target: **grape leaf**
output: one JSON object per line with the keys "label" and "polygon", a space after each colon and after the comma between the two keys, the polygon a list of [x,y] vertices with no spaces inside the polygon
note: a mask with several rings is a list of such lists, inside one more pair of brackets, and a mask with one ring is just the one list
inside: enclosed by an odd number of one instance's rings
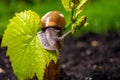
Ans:
{"label": "grape leaf", "polygon": [[37,76],[39,80],[43,80],[44,72],[44,71],[46,67],[49,63],[52,60],[57,61],[57,57],[56,53],[52,51],[48,51],[46,50],[42,47],[40,42],[37,36],[38,29],[39,31],[40,29],[40,19],[39,15],[34,12],[30,10],[22,12],[19,13],[16,13],[15,17],[14,17],[9,21],[11,22],[7,25],[7,29],[5,31],[4,36],[3,34],[2,46],[6,46],[8,47],[7,52],[7,56],[9,56],[12,63],[12,67],[14,72],[18,79],[19,80],[24,80],[30,78],[31,78],[35,75]]}

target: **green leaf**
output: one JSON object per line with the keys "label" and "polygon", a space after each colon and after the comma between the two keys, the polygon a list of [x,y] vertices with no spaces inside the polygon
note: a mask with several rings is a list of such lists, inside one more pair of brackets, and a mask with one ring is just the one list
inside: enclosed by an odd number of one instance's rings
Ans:
{"label": "green leaf", "polygon": [[70,4],[70,0],[62,0],[62,4],[66,11],[70,12],[71,11]]}
{"label": "green leaf", "polygon": [[16,13],[16,16],[11,19],[9,24],[7,25],[7,29],[5,31],[4,36],[3,34],[2,46],[7,46],[8,48],[7,52],[7,56],[11,57],[10,58],[11,63],[12,61],[12,65],[15,75],[17,76],[18,80],[24,80],[30,78],[31,78],[36,74],[39,80],[43,80],[44,72],[44,71],[46,67],[49,63],[52,60],[57,61],[57,56],[55,52],[48,51],[46,50],[42,47],[40,42],[37,36],[37,33],[40,28],[40,19],[39,15],[32,11],[28,10],[29,11],[19,12],[21,13]]}

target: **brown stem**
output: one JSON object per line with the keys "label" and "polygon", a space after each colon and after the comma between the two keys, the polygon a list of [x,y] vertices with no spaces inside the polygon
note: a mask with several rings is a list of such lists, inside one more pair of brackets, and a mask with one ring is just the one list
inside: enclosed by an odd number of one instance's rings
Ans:
{"label": "brown stem", "polygon": [[48,67],[45,69],[44,80],[59,80],[60,70],[60,66],[59,59],[55,65],[54,61],[51,61]]}

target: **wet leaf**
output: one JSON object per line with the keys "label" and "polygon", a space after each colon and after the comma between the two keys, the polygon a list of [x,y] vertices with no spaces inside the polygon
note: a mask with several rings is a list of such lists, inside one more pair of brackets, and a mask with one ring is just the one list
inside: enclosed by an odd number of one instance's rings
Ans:
{"label": "wet leaf", "polygon": [[42,47],[40,42],[37,36],[37,33],[40,28],[40,19],[39,15],[34,12],[29,10],[30,11],[19,12],[21,13],[16,13],[16,16],[11,19],[9,24],[7,25],[7,29],[5,31],[4,36],[3,34],[2,46],[7,46],[8,48],[7,52],[7,56],[11,57],[10,58],[11,63],[12,61],[12,65],[15,75],[17,76],[18,80],[24,80],[30,78],[31,78],[36,74],[39,80],[43,80],[44,70],[51,60],[57,61],[57,56],[55,52],[51,52],[46,50]]}

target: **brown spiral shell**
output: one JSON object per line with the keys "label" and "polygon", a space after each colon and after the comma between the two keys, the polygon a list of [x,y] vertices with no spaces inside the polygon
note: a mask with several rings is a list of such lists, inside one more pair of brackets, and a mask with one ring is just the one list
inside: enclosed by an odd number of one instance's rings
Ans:
{"label": "brown spiral shell", "polygon": [[42,28],[49,27],[55,27],[64,28],[65,26],[65,20],[64,15],[57,11],[51,11],[47,13],[42,17],[41,22],[41,26]]}

